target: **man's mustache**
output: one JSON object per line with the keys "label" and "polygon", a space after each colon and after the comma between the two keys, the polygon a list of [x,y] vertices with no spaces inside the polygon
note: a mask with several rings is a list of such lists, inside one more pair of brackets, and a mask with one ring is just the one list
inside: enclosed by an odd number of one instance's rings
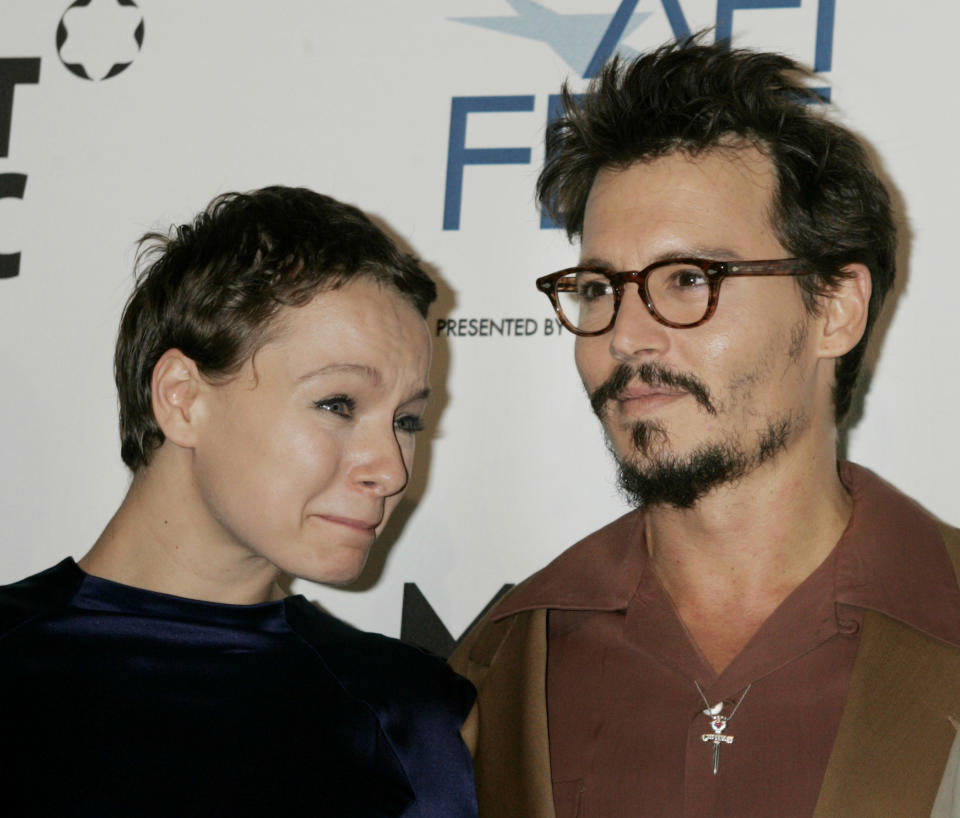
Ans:
{"label": "man's mustache", "polygon": [[619,399],[631,382],[638,380],[651,387],[664,386],[689,393],[710,415],[716,415],[717,411],[711,399],[708,388],[694,376],[674,371],[658,364],[648,362],[633,366],[620,364],[605,382],[595,389],[590,395],[591,407],[596,415],[603,421],[609,402]]}

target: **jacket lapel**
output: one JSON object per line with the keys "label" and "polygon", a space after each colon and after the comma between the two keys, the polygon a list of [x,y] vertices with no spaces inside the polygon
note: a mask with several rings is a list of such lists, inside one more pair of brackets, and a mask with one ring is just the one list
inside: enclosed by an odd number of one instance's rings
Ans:
{"label": "jacket lapel", "polygon": [[479,736],[473,749],[480,815],[501,818],[555,818],[550,770],[546,702],[545,698],[547,637],[546,610],[541,609],[514,615],[498,621],[488,622],[478,629],[475,639],[461,646],[451,661],[454,668],[483,688],[478,704]]}
{"label": "jacket lapel", "polygon": [[960,717],[960,650],[874,611],[867,611],[844,713],[827,769],[814,818],[890,815],[905,818],[912,816],[929,816]]}

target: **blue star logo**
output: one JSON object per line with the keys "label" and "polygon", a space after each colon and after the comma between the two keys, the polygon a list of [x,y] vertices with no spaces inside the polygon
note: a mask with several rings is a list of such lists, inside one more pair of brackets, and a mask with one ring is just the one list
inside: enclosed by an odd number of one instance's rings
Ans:
{"label": "blue star logo", "polygon": [[544,42],[575,71],[587,78],[594,76],[608,59],[616,52],[629,56],[638,54],[635,50],[619,43],[633,32],[650,16],[650,12],[635,12],[639,0],[623,0],[614,14],[562,14],[550,10],[532,0],[506,0],[517,13],[513,16],[473,17],[456,17],[451,20]]}

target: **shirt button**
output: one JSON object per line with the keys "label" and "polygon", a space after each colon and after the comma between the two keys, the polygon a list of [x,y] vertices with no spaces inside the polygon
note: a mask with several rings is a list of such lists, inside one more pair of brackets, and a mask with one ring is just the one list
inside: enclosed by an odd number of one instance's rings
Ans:
{"label": "shirt button", "polygon": [[859,632],[860,628],[860,623],[854,619],[838,620],[838,628],[841,633],[848,634],[854,634]]}

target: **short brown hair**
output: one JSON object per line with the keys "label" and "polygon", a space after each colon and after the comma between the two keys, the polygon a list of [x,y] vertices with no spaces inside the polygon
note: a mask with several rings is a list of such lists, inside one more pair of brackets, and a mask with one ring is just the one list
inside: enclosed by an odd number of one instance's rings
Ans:
{"label": "short brown hair", "polygon": [[151,389],[152,370],[163,353],[175,347],[195,361],[200,371],[209,377],[233,375],[264,340],[265,330],[281,307],[305,305],[316,293],[336,288],[357,277],[369,277],[389,287],[411,303],[424,317],[436,294],[436,287],[414,257],[404,252],[359,209],[308,189],[274,186],[247,193],[227,193],[216,198],[191,223],[173,227],[168,234],[149,233],[140,240],[137,283],[125,307],[119,329],[114,365],[120,408],[121,457],[133,472],[149,463],[152,453],[165,439],[153,415]]}

